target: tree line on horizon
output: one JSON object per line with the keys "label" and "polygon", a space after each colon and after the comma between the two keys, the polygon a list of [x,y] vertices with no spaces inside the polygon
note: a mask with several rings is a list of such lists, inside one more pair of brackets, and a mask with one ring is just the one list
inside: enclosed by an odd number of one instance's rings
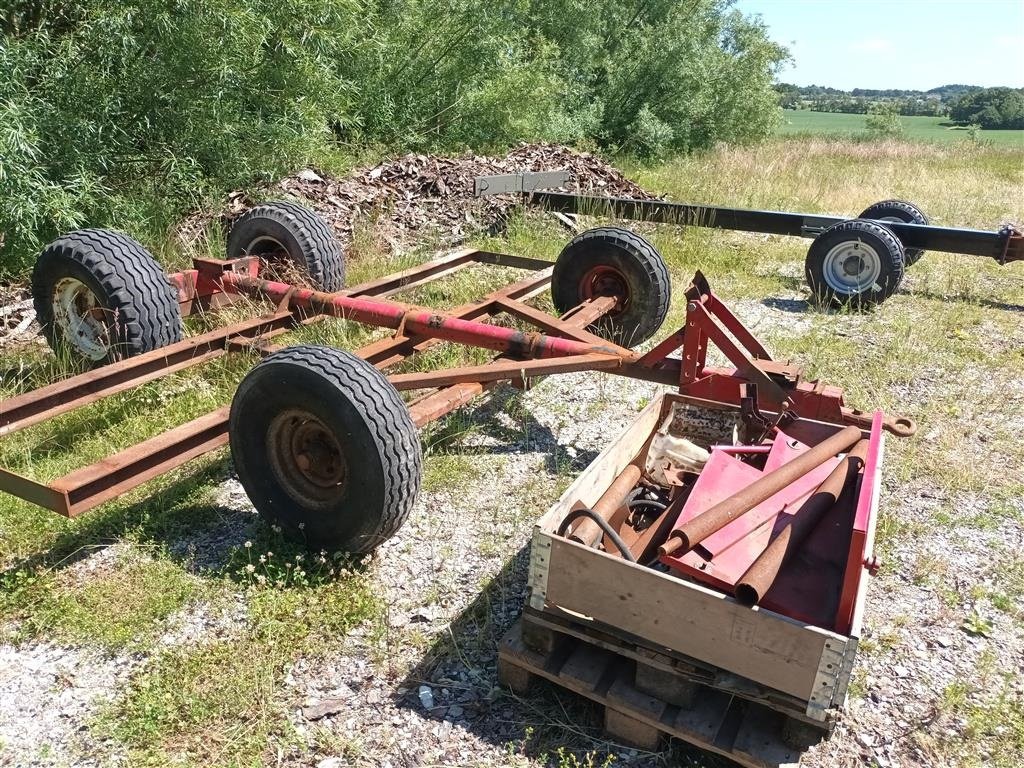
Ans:
{"label": "tree line on horizon", "polygon": [[986,88],[981,86],[961,84],[949,84],[926,90],[900,89],[853,89],[848,91],[819,85],[801,86],[778,82],[775,86],[780,106],[787,109],[805,109],[813,111],[864,114],[875,112],[882,106],[894,109],[898,115],[948,117],[952,122],[964,125],[976,125],[985,129],[1024,129],[1024,89],[1001,87]]}

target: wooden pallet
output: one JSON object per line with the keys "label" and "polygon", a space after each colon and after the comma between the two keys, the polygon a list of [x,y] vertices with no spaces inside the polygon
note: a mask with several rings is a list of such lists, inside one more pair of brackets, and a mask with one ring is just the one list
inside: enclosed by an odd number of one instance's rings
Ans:
{"label": "wooden pallet", "polygon": [[534,651],[522,641],[522,623],[517,622],[504,637],[499,648],[498,674],[500,682],[518,693],[525,693],[536,678],[543,678],[603,705],[605,709],[605,730],[617,741],[648,750],[657,750],[663,734],[684,740],[700,748],[726,757],[748,768],[780,768],[798,765],[800,752],[787,746],[782,739],[785,716],[764,706],[718,690],[701,688],[688,707],[683,707],[636,689],[636,661],[625,656],[567,635],[560,635],[548,653]]}
{"label": "wooden pallet", "polygon": [[805,747],[832,732],[837,718],[833,712],[822,721],[806,715],[806,704],[800,700],[669,650],[652,648],[640,639],[619,628],[605,626],[592,620],[584,622],[557,609],[539,611],[526,605],[522,615],[522,636],[526,646],[542,654],[550,651],[561,635],[568,635],[634,660],[637,664],[637,686],[645,692],[660,696],[673,704],[673,695],[663,692],[670,689],[710,687],[783,713],[795,722],[787,725],[792,737],[803,739]]}

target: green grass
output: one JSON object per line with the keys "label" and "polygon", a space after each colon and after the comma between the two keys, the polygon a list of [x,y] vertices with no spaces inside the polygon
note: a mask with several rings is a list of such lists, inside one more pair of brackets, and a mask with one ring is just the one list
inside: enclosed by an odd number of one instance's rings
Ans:
{"label": "green grass", "polygon": [[[806,134],[819,135],[837,135],[864,138],[869,136],[865,125],[866,115],[861,114],[820,112],[787,109],[782,111],[782,120],[777,130],[780,135]],[[966,127],[954,125],[946,117],[912,116],[901,116],[905,137],[914,140],[948,142],[971,141],[970,132]],[[1024,150],[1024,130],[979,130],[977,140]]]}
{"label": "green grass", "polygon": [[[245,519],[218,503],[215,489],[228,473],[226,452],[222,451],[155,481],[72,522],[4,495],[0,497],[0,621],[4,637],[21,643],[47,638],[145,658],[129,684],[89,728],[128,754],[131,764],[256,765],[298,745],[285,715],[290,693],[281,683],[290,665],[340,649],[354,625],[364,624],[385,670],[393,642],[427,646],[437,637],[390,635],[371,570],[328,556],[323,563],[257,519]],[[775,353],[806,365],[810,375],[846,388],[848,403],[910,414],[922,424],[918,438],[888,441],[886,487],[926,487],[951,499],[931,519],[903,517],[884,505],[878,531],[882,552],[921,536],[965,526],[989,533],[1020,523],[1019,499],[1024,466],[1019,444],[1024,339],[1020,321],[1024,298],[1024,264],[1001,268],[989,260],[928,253],[910,272],[906,290],[867,315],[823,312],[804,303],[802,264],[808,241],[731,232],[638,225],[665,255],[676,289],[666,330],[685,316],[682,289],[698,268]],[[1024,154],[1019,148],[971,143],[865,142],[827,136],[791,138],[627,168],[646,189],[683,201],[852,215],[878,200],[901,196],[917,203],[939,224],[993,228],[1006,220],[1024,220]],[[225,403],[254,358],[237,356],[152,383],[0,440],[0,467],[48,480]],[[460,414],[425,430],[424,488],[469,494],[501,472],[501,454],[476,456],[468,438],[482,435],[499,442],[528,439],[532,422],[518,397],[494,404],[509,417],[501,424],[482,426]],[[1000,682],[986,700],[950,692],[946,706],[973,723],[964,744],[942,740],[926,745],[936,764],[986,747],[1019,756],[1019,699],[1004,699],[1013,710],[1004,739],[984,722],[1004,690]],[[569,480],[574,470],[557,455],[555,469],[526,479],[512,500],[481,512],[484,529],[517,526],[538,516]],[[485,248],[553,260],[568,238],[562,226],[535,211],[513,215],[507,236],[475,240]],[[176,615],[202,604],[215,614],[240,602],[245,614],[228,635],[163,649],[156,640],[173,628]],[[507,271],[474,269],[399,299],[443,307],[456,307],[514,278]],[[5,354],[0,394],[7,397],[70,371],[42,349]],[[351,282],[362,281],[427,258],[430,247],[395,260],[369,229],[358,231],[349,266]],[[1018,621],[1022,588],[1019,555],[1000,553],[1001,575],[981,594],[998,612],[995,620]],[[277,343],[322,343],[354,348],[385,335],[341,320],[299,329]],[[443,343],[408,365],[416,370],[478,362],[488,357]],[[226,527],[240,529],[253,545],[230,551],[219,544],[217,563],[198,565],[199,552]],[[911,581],[932,585],[949,566],[939,558],[922,555],[909,562]],[[488,556],[509,556],[526,542],[484,533],[479,548]],[[121,545],[124,556],[93,572],[78,563],[107,544]],[[956,493],[982,495],[989,503],[968,516],[958,514]],[[962,594],[943,591],[939,598],[967,618],[971,615]],[[358,737],[343,742],[327,733],[318,741],[358,753]],[[899,638],[879,633],[872,652],[885,653]]]}

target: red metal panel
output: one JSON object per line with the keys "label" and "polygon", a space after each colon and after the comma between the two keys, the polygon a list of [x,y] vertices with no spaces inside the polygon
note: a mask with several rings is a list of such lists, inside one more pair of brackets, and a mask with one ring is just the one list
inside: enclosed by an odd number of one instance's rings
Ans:
{"label": "red metal panel", "polygon": [[835,620],[837,630],[846,633],[850,631],[861,581],[873,565],[875,533],[881,485],[881,466],[884,443],[883,427],[884,417],[881,411],[876,411],[873,418],[870,435],[870,442],[857,499],[842,585],[842,592]]}

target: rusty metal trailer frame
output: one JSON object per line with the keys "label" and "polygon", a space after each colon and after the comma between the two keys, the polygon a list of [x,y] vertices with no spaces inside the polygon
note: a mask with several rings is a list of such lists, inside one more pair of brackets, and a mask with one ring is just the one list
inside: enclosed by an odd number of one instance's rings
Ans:
{"label": "rusty metal trailer frame", "polygon": [[[733,208],[662,201],[575,195],[555,192],[533,191],[530,197],[531,202],[554,212],[643,221],[676,225],[723,229],[809,238],[816,238],[826,230],[851,218],[789,212]],[[1024,259],[1024,234],[1009,225],[995,231],[884,221],[885,226],[908,248],[965,254],[992,258],[1001,265]]]}
{"label": "rusty metal trailer frame", "polygon": [[[232,260],[196,259],[193,269],[170,275],[183,315],[217,309],[246,295],[271,300],[274,310],[258,317],[235,322],[164,347],[95,369],[0,402],[0,437],[153,380],[244,349],[266,356],[279,349],[270,339],[332,315],[394,330],[393,335],[362,347],[354,353],[379,369],[387,369],[444,340],[492,349],[501,353],[486,365],[418,373],[393,373],[388,379],[398,390],[428,390],[407,404],[415,426],[422,426],[465,404],[502,380],[524,387],[532,377],[584,370],[597,370],[665,384],[677,384],[684,393],[740,405],[742,382],[758,383],[762,403],[768,410],[838,423],[870,425],[871,415],[845,406],[841,389],[803,381],[800,368],[772,361],[765,349],[715,296],[699,272],[688,290],[687,324],[642,356],[585,330],[615,307],[617,299],[605,296],[590,298],[557,319],[525,303],[549,287],[553,264],[547,261],[474,249],[460,249],[411,268],[332,294],[259,279],[259,258],[247,257]],[[229,406],[225,406],[54,480],[42,483],[0,467],[0,490],[68,517],[75,517],[189,461],[228,444]],[[398,302],[391,297],[475,265],[494,265],[529,270],[530,276],[444,314]],[[539,328],[541,333],[528,333],[485,322],[503,313]],[[715,368],[704,365],[709,342],[718,345],[736,368]],[[889,418],[885,426],[894,433],[907,434],[915,428],[910,420]]]}

